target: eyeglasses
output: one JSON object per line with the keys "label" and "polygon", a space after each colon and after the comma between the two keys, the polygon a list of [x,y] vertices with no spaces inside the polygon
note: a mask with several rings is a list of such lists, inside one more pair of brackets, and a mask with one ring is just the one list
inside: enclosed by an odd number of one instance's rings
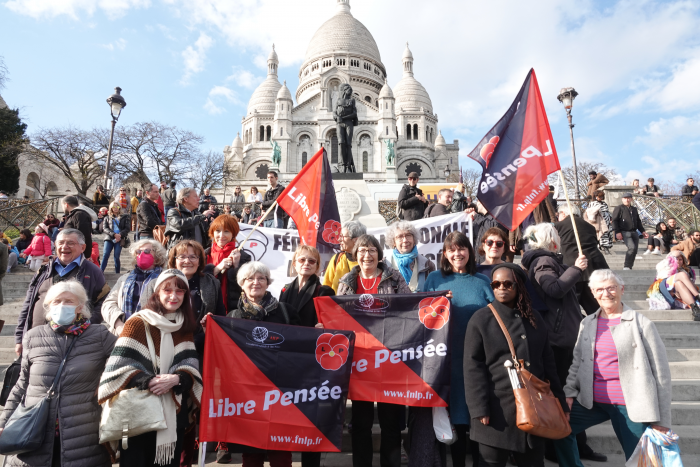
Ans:
{"label": "eyeglasses", "polygon": [[313,266],[314,265],[317,263],[317,260],[312,258],[308,258],[300,257],[302,258],[298,258],[296,261],[301,264],[306,263]]}
{"label": "eyeglasses", "polygon": [[175,258],[179,261],[183,262],[188,260],[189,261],[194,263],[199,261],[199,256],[195,255],[179,255]]}
{"label": "eyeglasses", "polygon": [[367,255],[371,255],[373,256],[378,254],[378,250],[375,248],[361,248],[359,249],[358,250],[358,255],[363,255],[361,256]]}
{"label": "eyeglasses", "polygon": [[491,282],[491,288],[495,290],[501,288],[502,285],[506,290],[510,290],[514,287],[515,283],[514,282],[509,280],[503,281],[497,281],[495,280]]}
{"label": "eyeglasses", "polygon": [[610,287],[603,288],[599,288],[593,289],[593,293],[596,295],[601,295],[604,293],[602,292],[607,292],[612,295],[616,294],[618,290],[618,286],[608,286]]}
{"label": "eyeglasses", "polygon": [[56,244],[56,246],[61,247],[66,246],[70,248],[73,248],[78,246],[79,244],[78,242],[70,241],[60,241],[60,240],[55,242]]}
{"label": "eyeglasses", "polygon": [[340,239],[351,239],[354,238],[350,235],[343,235],[342,233],[337,237]]}
{"label": "eyeglasses", "polygon": [[418,178],[409,177],[408,180],[418,180]]}
{"label": "eyeglasses", "polygon": [[411,234],[404,234],[394,237],[398,240],[402,240],[413,239],[413,235]]}
{"label": "eyeglasses", "polygon": [[167,295],[172,295],[173,293],[179,296],[181,296],[185,294],[186,290],[178,288],[176,289],[165,288],[160,291]]}
{"label": "eyeglasses", "polygon": [[144,249],[142,250],[138,249],[140,250],[135,250],[135,253],[137,256],[143,253],[147,254],[151,254],[152,250],[150,249]]}
{"label": "eyeglasses", "polygon": [[265,277],[250,277],[245,279],[246,282],[255,283],[263,283],[263,282],[267,283],[267,278]]}
{"label": "eyeglasses", "polygon": [[495,243],[497,247],[498,248],[502,248],[504,245],[504,241],[498,241],[488,240],[484,243],[489,247],[492,247],[494,244]]}

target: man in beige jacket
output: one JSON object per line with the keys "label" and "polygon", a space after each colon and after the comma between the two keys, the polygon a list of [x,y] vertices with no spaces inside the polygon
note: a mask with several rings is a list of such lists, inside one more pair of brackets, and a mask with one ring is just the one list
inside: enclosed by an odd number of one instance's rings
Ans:
{"label": "man in beige jacket", "polygon": [[587,185],[587,198],[592,199],[595,192],[601,189],[601,188],[609,183],[609,180],[602,174],[598,174],[594,171],[589,171],[589,181]]}
{"label": "man in beige jacket", "polygon": [[681,251],[689,262],[690,266],[699,266],[697,257],[699,255],[692,255],[700,246],[700,231],[696,230],[691,230],[689,233],[687,238],[671,248],[671,250]]}

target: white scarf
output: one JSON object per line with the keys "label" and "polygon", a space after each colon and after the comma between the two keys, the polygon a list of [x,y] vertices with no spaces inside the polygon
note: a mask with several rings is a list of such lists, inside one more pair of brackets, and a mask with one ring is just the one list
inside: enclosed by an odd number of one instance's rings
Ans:
{"label": "white scarf", "polygon": [[[173,362],[175,352],[172,333],[181,329],[184,321],[184,314],[178,311],[175,315],[175,323],[164,316],[151,310],[145,309],[140,311],[136,315],[150,325],[158,328],[161,334],[159,375],[168,374]],[[177,406],[173,394],[169,392],[160,396],[163,407],[167,429],[157,431],[155,464],[166,465],[173,461],[177,437],[176,427]],[[179,404],[182,395],[177,396]]]}

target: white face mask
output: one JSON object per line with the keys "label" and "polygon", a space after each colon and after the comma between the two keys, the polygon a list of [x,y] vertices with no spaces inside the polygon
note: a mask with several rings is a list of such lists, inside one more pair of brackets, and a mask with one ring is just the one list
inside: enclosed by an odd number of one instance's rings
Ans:
{"label": "white face mask", "polygon": [[50,307],[50,312],[51,320],[55,323],[61,325],[67,325],[71,324],[75,320],[76,314],[76,306],[68,305],[54,305]]}

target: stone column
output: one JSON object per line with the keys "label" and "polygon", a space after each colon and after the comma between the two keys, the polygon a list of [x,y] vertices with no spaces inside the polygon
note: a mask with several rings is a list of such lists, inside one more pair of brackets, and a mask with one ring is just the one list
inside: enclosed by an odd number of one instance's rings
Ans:
{"label": "stone column", "polygon": [[607,185],[602,188],[605,193],[605,200],[609,207],[611,215],[614,208],[622,204],[622,196],[626,193],[633,193],[635,186],[615,186]]}

